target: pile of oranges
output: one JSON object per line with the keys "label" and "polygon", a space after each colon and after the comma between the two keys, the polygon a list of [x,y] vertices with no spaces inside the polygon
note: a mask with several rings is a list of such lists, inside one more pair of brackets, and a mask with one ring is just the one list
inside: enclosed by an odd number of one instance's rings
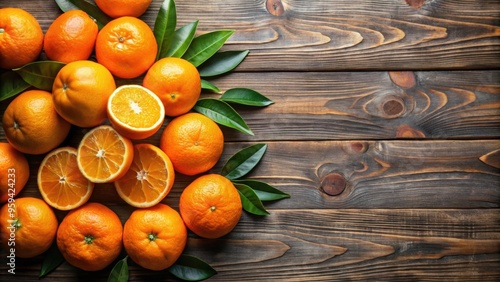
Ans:
{"label": "pile of oranges", "polygon": [[[139,18],[149,7],[151,0],[95,0],[96,5],[113,19],[100,30],[88,14],[80,10],[66,11],[54,20],[44,35],[36,19],[30,13],[18,8],[0,8],[0,68],[9,69],[18,68],[38,59],[43,50],[48,59],[65,63],[55,79],[51,92],[34,89],[27,90],[11,100],[2,116],[2,127],[8,142],[0,143],[0,222],[2,244],[7,247],[10,237],[15,236],[15,252],[18,257],[28,258],[40,255],[47,250],[54,240],[67,262],[83,270],[92,271],[103,269],[116,259],[123,247],[132,260],[147,269],[160,270],[170,267],[181,254],[187,241],[188,229],[201,237],[217,238],[227,234],[238,224],[242,211],[239,193],[231,182],[219,174],[206,174],[220,159],[224,146],[224,136],[216,123],[202,114],[191,112],[201,93],[201,79],[196,67],[184,59],[170,57],[157,59],[157,44],[151,28]],[[119,197],[135,208],[129,218],[122,224],[116,213],[101,203],[88,202],[96,183],[113,183]],[[27,155],[39,155],[44,156],[37,171],[37,185],[42,198],[16,197],[29,180],[29,165]],[[161,202],[173,187],[176,173],[199,177],[183,190],[179,204],[179,212]],[[84,128],[86,132],[76,148],[63,145],[72,127]],[[142,85],[125,84],[117,87],[115,78],[129,79],[144,76]],[[163,130],[159,144],[155,145],[143,140],[159,132],[166,121],[166,116],[170,118]],[[68,211],[59,223],[53,209]],[[94,53],[97,61],[89,60]]]}

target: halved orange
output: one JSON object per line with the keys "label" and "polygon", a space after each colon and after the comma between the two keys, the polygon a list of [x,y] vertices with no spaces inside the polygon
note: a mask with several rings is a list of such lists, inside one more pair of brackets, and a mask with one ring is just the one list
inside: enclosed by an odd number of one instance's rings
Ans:
{"label": "halved orange", "polygon": [[77,155],[77,161],[79,169],[86,178],[95,183],[103,183],[112,182],[123,176],[129,169],[133,159],[133,143],[127,138],[122,136],[114,129],[108,125],[102,125],[92,129],[84,135],[79,145]]}
{"label": "halved orange", "polygon": [[142,208],[154,206],[165,198],[168,194],[173,186],[175,175],[173,166],[168,156],[159,148],[151,144],[138,144],[134,146],[134,159],[132,164],[126,175],[114,182],[115,187],[120,197],[126,202],[132,206]]}
{"label": "halved orange", "polygon": [[119,133],[128,138],[133,139],[143,139],[151,136],[159,130],[165,118],[165,108],[159,97],[150,90],[140,85],[124,85],[119,87],[113,92],[108,100],[107,109],[108,117],[112,125]]}
{"label": "halved orange", "polygon": [[95,184],[85,178],[78,168],[77,159],[77,149],[72,147],[62,147],[52,151],[45,156],[38,169],[37,180],[39,190],[44,200],[52,207],[61,210],[70,210],[79,207],[88,201],[92,193]]}

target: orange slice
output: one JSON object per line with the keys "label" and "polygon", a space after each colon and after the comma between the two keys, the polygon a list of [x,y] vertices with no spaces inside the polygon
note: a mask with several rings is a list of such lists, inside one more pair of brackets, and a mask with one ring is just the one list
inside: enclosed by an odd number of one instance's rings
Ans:
{"label": "orange slice", "polygon": [[165,118],[165,108],[159,97],[150,90],[140,85],[124,85],[119,87],[113,92],[108,100],[107,109],[108,117],[112,125],[119,133],[128,138],[133,139],[144,139],[151,136],[159,130]]}
{"label": "orange slice", "polygon": [[77,149],[70,147],[62,147],[52,151],[44,157],[39,168],[37,176],[37,181],[40,192],[44,200],[51,206],[60,210],[70,210],[79,207],[88,201],[92,193],[94,187],[93,183],[83,176],[78,167],[77,160]]}
{"label": "orange slice", "polygon": [[86,178],[95,183],[103,183],[112,182],[123,176],[129,168],[133,159],[133,143],[127,138],[122,136],[109,125],[102,125],[94,128],[84,135],[79,145],[77,155],[77,160],[79,169]]}
{"label": "orange slice", "polygon": [[115,187],[120,197],[126,202],[132,206],[142,208],[154,206],[165,198],[168,194],[173,186],[175,175],[173,166],[168,156],[159,148],[151,144],[138,144],[134,146],[134,159],[132,164],[126,175],[114,182]]}

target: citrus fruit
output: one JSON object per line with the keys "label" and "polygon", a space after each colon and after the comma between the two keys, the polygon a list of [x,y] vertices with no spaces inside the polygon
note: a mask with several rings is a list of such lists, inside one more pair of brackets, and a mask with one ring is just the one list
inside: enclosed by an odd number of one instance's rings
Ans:
{"label": "citrus fruit", "polygon": [[133,160],[133,145],[130,140],[122,136],[109,125],[102,125],[92,129],[84,135],[77,150],[77,163],[80,170],[86,178],[95,183],[101,183],[112,182],[120,178],[127,172],[131,165]]}
{"label": "citrus fruit", "polygon": [[119,195],[124,201],[133,206],[142,208],[146,207],[150,207],[158,203],[165,198],[170,191],[174,182],[175,174],[173,166],[167,155],[157,147],[151,144],[138,144],[134,146],[133,162],[128,171],[123,177],[114,182],[114,184]]}
{"label": "citrus fruit", "polygon": [[163,123],[165,116],[165,110],[163,105],[159,98],[154,93],[140,85],[124,85],[119,87],[113,92],[108,100],[107,109],[108,117],[113,127],[122,135],[131,139],[143,139],[151,136],[159,130]]}
{"label": "citrus fruit", "polygon": [[123,228],[120,220],[116,213],[102,204],[93,202],[89,202],[69,212],[63,219],[57,231],[57,245],[63,256],[71,265],[86,271],[97,271],[103,269],[116,259],[120,253],[122,248],[122,242]]}
{"label": "citrus fruit", "polygon": [[116,18],[124,16],[139,17],[146,11],[151,4],[152,0],[95,0],[96,5],[106,14],[111,17]]}
{"label": "citrus fruit", "polygon": [[2,172],[0,175],[0,203],[5,203],[9,198],[13,198],[19,194],[29,180],[30,171],[29,164],[25,156],[8,143],[4,142],[0,142],[0,171]]}
{"label": "citrus fruit", "polygon": [[124,246],[127,253],[134,262],[145,268],[152,270],[162,270],[168,268],[179,258],[182,253],[187,241],[187,230],[178,212],[164,204],[160,203],[152,207],[142,209],[138,209],[133,212],[124,224],[123,239]]}
{"label": "citrus fruit", "polygon": [[0,8],[0,68],[11,69],[20,67],[36,60],[42,51],[43,41],[43,31],[35,17],[25,10],[18,8],[9,8]]}
{"label": "citrus fruit", "polygon": [[61,144],[67,136],[72,125],[64,120],[56,111],[52,96],[49,92],[41,90],[28,90],[17,96],[7,107],[3,115],[2,124],[7,139],[12,146],[23,153],[32,154],[43,154],[48,152]]}
{"label": "citrus fruit", "polygon": [[234,186],[227,178],[217,174],[207,174],[196,179],[185,188],[180,197],[179,204],[180,213],[187,227],[196,234],[202,237],[212,239],[221,237],[232,231],[237,224],[242,214],[242,206],[238,190]]}
{"label": "citrus fruit", "polygon": [[158,48],[155,37],[150,27],[144,22],[138,18],[125,16],[112,20],[103,27],[98,34],[96,42],[95,50],[97,61],[109,69],[112,74],[120,78],[135,78],[143,74],[155,62]]}
{"label": "citrus fruit", "polygon": [[116,88],[115,80],[110,72],[102,64],[87,60],[81,60],[69,63],[62,68],[56,75],[52,90],[53,97],[56,110],[61,116],[69,122],[80,127],[94,127],[103,123],[107,117],[106,108],[108,98]]}
{"label": "citrus fruit", "polygon": [[52,151],[45,156],[40,165],[37,176],[37,182],[39,190],[44,200],[52,207],[61,210],[69,210],[80,206],[87,202],[91,195],[94,187],[94,184],[84,177],[80,171],[77,164],[77,152],[76,148],[70,147],[61,147]]}
{"label": "citrus fruit", "polygon": [[223,151],[224,143],[224,136],[218,125],[213,121],[204,115],[197,113],[190,113],[174,118],[166,127],[162,133],[160,141],[160,147],[169,157],[173,164],[175,170],[180,173],[187,175],[194,175],[205,172],[212,168],[218,161]]}
{"label": "citrus fruit", "polygon": [[51,245],[55,238],[58,226],[58,221],[53,211],[42,199],[30,197],[21,197],[12,202],[4,204],[0,210],[0,215],[1,241],[6,250],[15,249],[15,256],[22,258],[31,258],[39,255],[46,251]]}
{"label": "citrus fruit", "polygon": [[81,10],[70,10],[57,17],[50,25],[45,35],[44,44],[44,50],[48,59],[67,63],[79,60],[85,60],[89,58],[93,51],[98,32],[98,26],[87,13]]}
{"label": "citrus fruit", "polygon": [[201,81],[199,73],[195,66],[186,60],[181,58],[167,57],[160,60],[153,64],[144,77],[143,81],[143,85],[147,88],[151,90],[160,97],[165,107],[166,115],[171,116],[178,116],[191,110],[196,103],[200,96],[201,90]]}

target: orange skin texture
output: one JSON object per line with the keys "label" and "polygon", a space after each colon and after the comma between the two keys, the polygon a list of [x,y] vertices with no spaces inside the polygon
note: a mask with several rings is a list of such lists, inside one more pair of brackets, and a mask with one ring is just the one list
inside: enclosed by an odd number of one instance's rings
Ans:
{"label": "orange skin texture", "polygon": [[146,11],[151,4],[152,0],[95,0],[96,5],[105,13],[112,18],[116,18],[124,16],[139,17]]}
{"label": "orange skin texture", "polygon": [[2,172],[0,175],[0,204],[6,203],[10,196],[8,195],[14,191],[14,197],[20,193],[28,181],[30,173],[29,163],[24,155],[18,151],[8,143],[0,142],[0,171]]}

